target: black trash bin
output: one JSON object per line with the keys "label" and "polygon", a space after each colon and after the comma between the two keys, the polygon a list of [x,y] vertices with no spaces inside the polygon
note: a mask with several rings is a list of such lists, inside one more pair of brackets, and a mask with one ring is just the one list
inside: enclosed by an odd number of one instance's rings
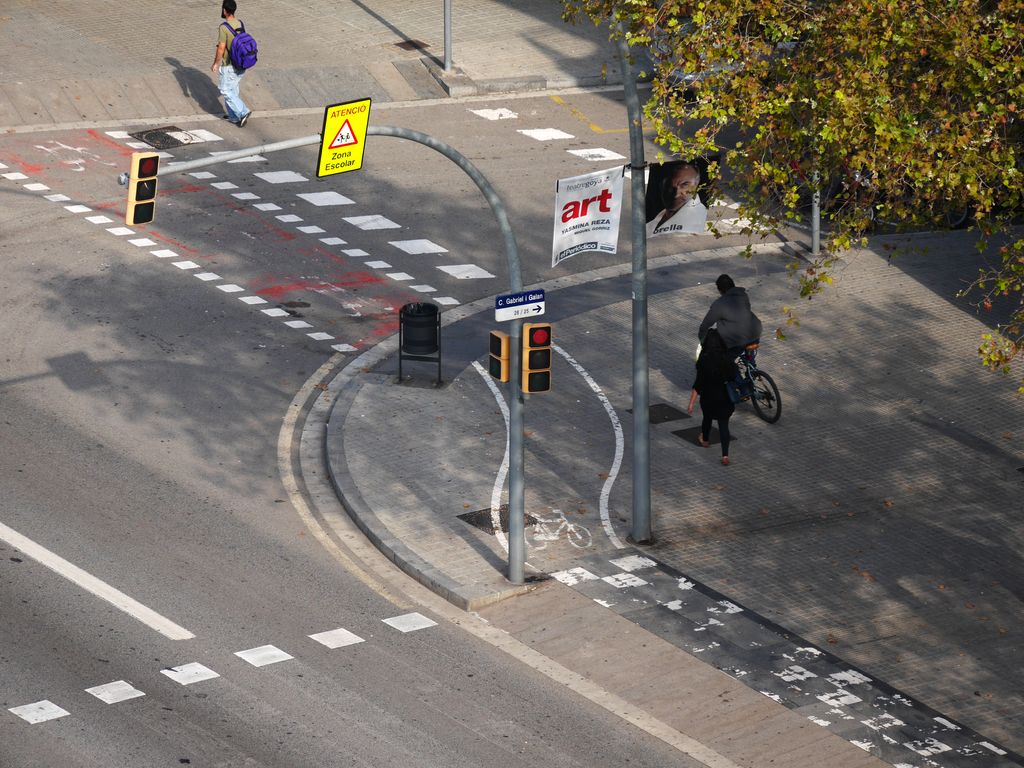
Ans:
{"label": "black trash bin", "polygon": [[440,313],[438,305],[431,302],[415,302],[406,304],[400,308],[399,368],[398,377],[402,382],[402,363],[404,359],[437,362],[437,385],[441,385],[441,350]]}

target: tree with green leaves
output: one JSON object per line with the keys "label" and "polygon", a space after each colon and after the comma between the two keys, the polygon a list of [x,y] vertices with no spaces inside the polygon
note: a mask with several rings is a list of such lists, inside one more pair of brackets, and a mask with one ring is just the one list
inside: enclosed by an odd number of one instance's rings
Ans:
{"label": "tree with green leaves", "polygon": [[810,195],[820,192],[828,236],[820,255],[798,269],[801,296],[811,297],[832,281],[833,268],[841,252],[866,241],[865,233],[878,220],[909,229],[948,227],[972,219],[979,233],[979,249],[986,249],[994,235],[1011,233],[997,266],[978,275],[969,289],[981,309],[990,309],[994,301],[1013,301],[1011,319],[983,338],[979,351],[985,365],[1005,371],[1024,346],[1024,240],[1011,234],[1024,206],[1024,0],[586,0],[564,0],[566,19],[589,18],[625,39],[632,49],[650,51],[653,63],[645,115],[666,153],[688,159],[721,155],[743,197],[741,213],[751,221],[751,230],[764,232],[805,216]]}

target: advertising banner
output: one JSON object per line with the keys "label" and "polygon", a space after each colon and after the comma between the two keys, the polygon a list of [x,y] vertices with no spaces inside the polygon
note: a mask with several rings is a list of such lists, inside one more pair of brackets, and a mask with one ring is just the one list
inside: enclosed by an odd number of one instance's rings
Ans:
{"label": "advertising banner", "polygon": [[679,161],[650,165],[646,198],[647,238],[667,234],[704,234],[707,230],[708,210],[702,196],[703,175],[699,164]]}
{"label": "advertising banner", "polygon": [[578,253],[592,251],[616,254],[623,191],[624,167],[620,166],[615,168],[560,180],[556,184],[552,267]]}

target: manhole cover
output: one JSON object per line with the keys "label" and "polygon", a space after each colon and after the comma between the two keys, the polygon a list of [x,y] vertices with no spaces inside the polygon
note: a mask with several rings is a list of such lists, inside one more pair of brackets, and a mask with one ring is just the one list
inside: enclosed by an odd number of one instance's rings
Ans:
{"label": "manhole cover", "polygon": [[420,50],[425,50],[431,46],[416,39],[409,39],[395,44],[395,46],[405,51]]}
{"label": "manhole cover", "polygon": [[[658,424],[691,417],[688,414],[670,405],[662,403],[649,406],[649,423],[654,424]],[[626,413],[633,413],[633,409],[627,409]]]}
{"label": "manhole cover", "polygon": [[141,142],[148,144],[155,149],[162,150],[177,148],[186,145],[221,139],[217,135],[205,130],[199,129],[188,131],[172,125],[138,131],[128,135]]}
{"label": "manhole cover", "polygon": [[[458,518],[489,534],[494,534],[493,520],[490,507],[476,511],[460,514]],[[508,529],[509,516],[508,505],[502,505],[499,509],[499,522],[501,531],[507,533]],[[525,526],[530,526],[536,524],[537,520],[526,512],[525,517]]]}
{"label": "manhole cover", "polygon": [[[690,428],[673,431],[672,434],[689,443],[696,445],[701,432],[701,426],[695,426]],[[716,428],[712,427],[709,438],[709,444],[720,444],[719,432]],[[730,435],[730,442],[737,442],[736,436]]]}

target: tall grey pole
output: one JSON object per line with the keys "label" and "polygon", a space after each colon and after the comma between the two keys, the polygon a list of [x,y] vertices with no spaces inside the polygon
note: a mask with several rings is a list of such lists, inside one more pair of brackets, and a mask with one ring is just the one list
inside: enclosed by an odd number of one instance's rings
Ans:
{"label": "tall grey pole", "polygon": [[649,384],[646,229],[644,170],[645,165],[640,102],[630,61],[630,51],[623,34],[617,38],[629,127],[632,206],[632,251],[633,417],[633,508],[631,533],[629,537],[634,543],[651,543]]}
{"label": "tall grey pole", "polygon": [[451,0],[444,0],[444,62],[443,67],[445,72],[450,72],[452,65],[452,11]]}

